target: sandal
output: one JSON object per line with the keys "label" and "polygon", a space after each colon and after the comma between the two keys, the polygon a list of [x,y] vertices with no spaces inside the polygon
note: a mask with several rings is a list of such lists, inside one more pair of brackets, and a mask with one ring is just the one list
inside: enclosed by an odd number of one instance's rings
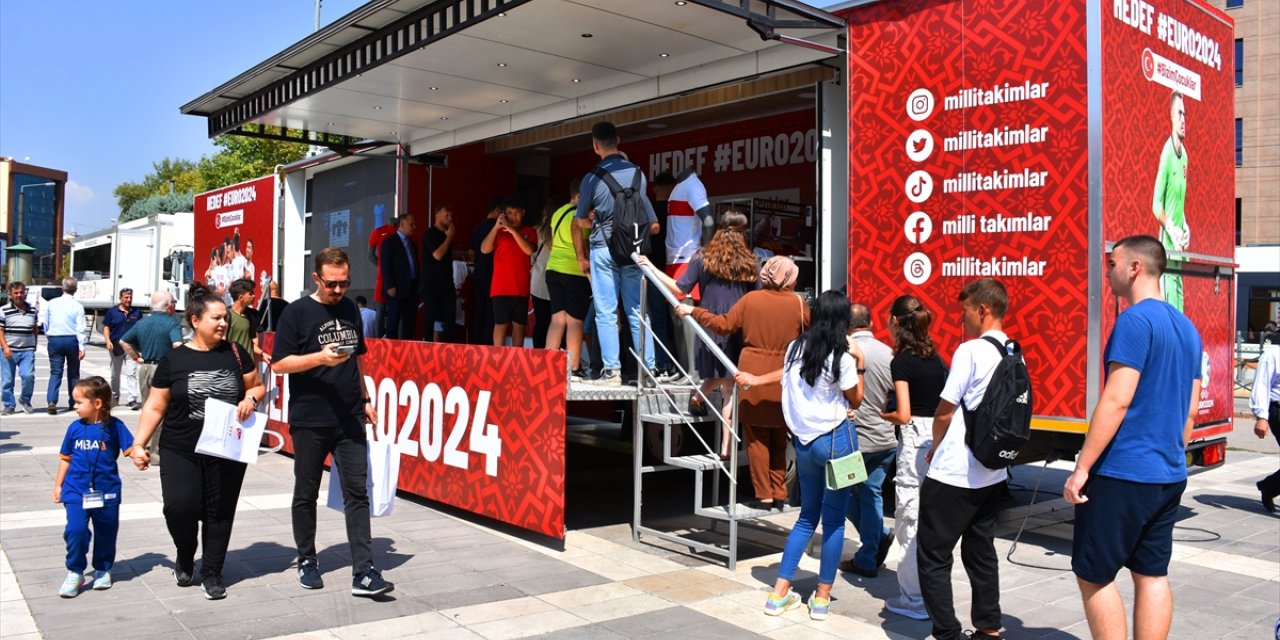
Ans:
{"label": "sandal", "polygon": [[695,393],[690,396],[688,403],[688,414],[695,416],[705,416],[709,414],[704,399],[699,395]]}

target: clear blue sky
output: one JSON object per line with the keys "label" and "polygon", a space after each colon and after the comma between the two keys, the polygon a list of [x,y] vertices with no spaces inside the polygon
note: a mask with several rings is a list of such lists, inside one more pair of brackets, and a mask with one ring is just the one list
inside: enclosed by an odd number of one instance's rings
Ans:
{"label": "clear blue sky", "polygon": [[[179,115],[179,107],[307,36],[314,28],[315,0],[221,0],[198,2],[183,0],[127,0],[120,2],[80,0],[0,0],[0,154],[23,162],[68,171],[65,230],[83,233],[104,227],[118,214],[112,191],[120,182],[140,180],[163,157],[195,159],[215,151],[207,136],[205,118]],[[362,5],[364,0],[323,0],[321,22],[327,24]],[[830,6],[835,0],[815,0],[813,6]]]}
{"label": "clear blue sky", "polygon": [[[315,0],[222,0],[198,2],[183,0],[127,0],[119,2],[80,0],[0,0],[0,155],[68,172],[65,230],[83,233],[106,226],[118,213],[112,191],[121,182],[139,180],[151,170],[151,163],[165,157],[193,159],[213,153],[204,118],[179,115],[179,107],[310,34],[314,27]],[[323,0],[321,22],[328,23],[364,4],[362,0]]]}

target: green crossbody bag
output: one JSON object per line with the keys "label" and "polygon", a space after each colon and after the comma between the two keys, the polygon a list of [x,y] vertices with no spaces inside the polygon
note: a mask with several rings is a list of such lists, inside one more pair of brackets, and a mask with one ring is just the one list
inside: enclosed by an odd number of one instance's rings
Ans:
{"label": "green crossbody bag", "polygon": [[[866,481],[867,474],[862,455],[859,451],[855,450],[851,453],[839,458],[830,458],[826,465],[826,488],[830,490],[837,490],[846,488]],[[854,445],[854,436],[852,427],[847,427],[847,432],[850,439],[851,448]],[[846,425],[850,424],[846,420]]]}

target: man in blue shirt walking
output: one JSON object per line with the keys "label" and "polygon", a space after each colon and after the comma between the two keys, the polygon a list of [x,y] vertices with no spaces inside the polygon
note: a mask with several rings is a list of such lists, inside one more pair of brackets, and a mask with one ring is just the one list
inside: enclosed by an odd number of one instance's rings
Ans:
{"label": "man in blue shirt walking", "polygon": [[115,402],[118,406],[122,397],[121,377],[122,369],[124,376],[124,396],[130,409],[135,410],[140,408],[135,362],[126,356],[120,345],[120,340],[142,317],[141,310],[132,306],[133,292],[132,288],[122,288],[119,294],[120,299],[118,305],[107,310],[103,323],[103,335],[106,347],[111,357],[111,370],[110,383]]}

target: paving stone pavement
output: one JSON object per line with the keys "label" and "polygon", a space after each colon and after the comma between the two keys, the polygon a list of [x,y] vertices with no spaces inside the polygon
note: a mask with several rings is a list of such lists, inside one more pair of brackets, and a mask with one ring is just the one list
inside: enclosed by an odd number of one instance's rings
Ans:
{"label": "paving stone pavement", "polygon": [[[375,561],[396,584],[395,593],[378,601],[350,597],[345,585],[350,567],[340,512],[320,508],[317,546],[327,588],[307,592],[296,581],[288,506],[292,484],[292,460],[281,455],[266,455],[247,475],[227,562],[228,599],[206,602],[198,588],[178,589],[171,578],[173,549],[162,519],[158,473],[122,468],[124,502],[113,588],[65,600],[55,594],[64,575],[63,510],[49,500],[58,446],[72,414],[0,417],[0,638],[83,638],[88,627],[98,637],[127,634],[130,638],[462,639],[769,638],[780,640],[824,638],[925,638],[930,626],[883,611],[883,600],[896,593],[896,549],[876,579],[841,574],[835,588],[831,619],[815,623],[800,609],[772,619],[760,611],[776,573],[782,542],[796,514],[780,514],[742,530],[744,555],[734,571],[662,541],[632,542],[626,505],[608,511],[582,501],[629,494],[629,472],[569,471],[570,511],[580,514],[562,544],[423,500],[398,499],[393,516],[373,520]],[[1280,605],[1280,519],[1262,511],[1253,481],[1277,468],[1277,456],[1232,450],[1225,466],[1191,476],[1183,503],[1170,575],[1176,604],[1172,638],[1272,639]],[[1002,599],[1007,638],[1088,638],[1070,563],[1071,508],[1059,498],[1068,463],[1018,467],[999,533]],[[796,589],[807,596],[816,584],[817,558],[804,557]],[[970,593],[959,561],[955,568],[956,608],[964,621]],[[107,358],[101,347],[90,347],[85,374],[106,374]],[[48,361],[39,356],[37,400],[43,400]],[[846,531],[846,555],[858,546],[851,526]],[[1131,603],[1132,584],[1122,575],[1120,589]],[[118,413],[133,429],[137,412]],[[1015,549],[1012,539],[1025,519],[1026,526]],[[602,485],[604,493],[583,491],[583,485]],[[695,520],[671,518],[675,527]]]}

